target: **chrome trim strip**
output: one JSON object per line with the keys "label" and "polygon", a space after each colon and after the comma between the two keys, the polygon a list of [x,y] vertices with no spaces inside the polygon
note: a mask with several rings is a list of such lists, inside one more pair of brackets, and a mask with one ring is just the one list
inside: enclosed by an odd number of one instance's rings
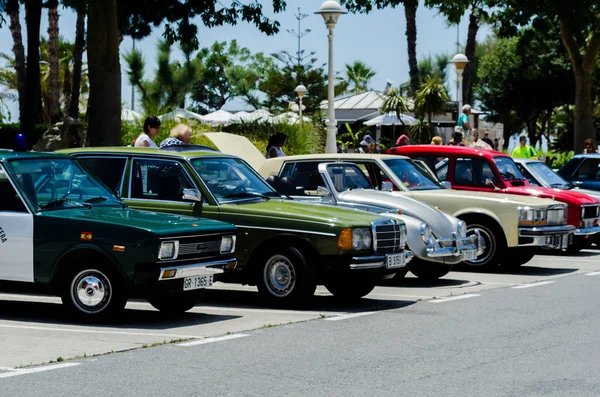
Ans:
{"label": "chrome trim strip", "polygon": [[579,228],[575,230],[575,235],[580,236],[585,236],[600,233],[600,226],[593,226],[595,227],[583,228]]}
{"label": "chrome trim strip", "polygon": [[557,234],[568,234],[572,233],[576,230],[574,226],[568,225],[558,226],[534,227],[519,227],[519,237],[528,237],[543,236]]}
{"label": "chrome trim strip", "polygon": [[405,250],[400,252],[391,254],[371,256],[359,257],[352,257],[352,261],[357,263],[351,263],[349,266],[351,270],[362,270],[367,269],[386,268],[386,259],[388,255],[403,255],[405,259],[405,266],[391,268],[388,270],[400,269],[405,268],[408,264],[414,257],[413,252]]}
{"label": "chrome trim strip", "polygon": [[161,237],[158,239],[163,240],[169,240],[183,238],[190,238],[203,237],[218,236],[218,235],[222,236],[226,236],[230,235],[232,236],[236,234],[232,232],[230,234],[226,234],[226,233],[221,232],[219,233],[215,233],[196,235],[191,235],[177,236]]}
{"label": "chrome trim strip", "polygon": [[[166,281],[196,276],[220,274],[224,273],[223,267],[225,267],[228,263],[233,261],[237,262],[234,258],[227,260],[223,260],[210,262],[197,264],[193,264],[160,268],[160,273],[158,279],[160,281]],[[175,276],[170,278],[164,278],[163,276],[165,272],[171,270],[176,270]]]}
{"label": "chrome trim strip", "polygon": [[328,236],[332,237],[336,237],[338,235],[333,233],[316,232],[304,230],[290,229],[278,228],[262,227],[254,226],[238,225],[240,224],[236,225],[238,229],[243,228],[257,229],[266,230],[283,231],[290,232],[294,232],[310,234]]}

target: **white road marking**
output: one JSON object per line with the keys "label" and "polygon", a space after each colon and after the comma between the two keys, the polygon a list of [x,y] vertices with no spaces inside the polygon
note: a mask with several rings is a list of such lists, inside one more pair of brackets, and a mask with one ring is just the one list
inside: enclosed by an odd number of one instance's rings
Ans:
{"label": "white road marking", "polygon": [[0,373],[0,378],[5,378],[23,375],[28,374],[41,372],[53,370],[70,367],[77,366],[82,363],[65,363],[63,364],[59,364],[47,366],[38,367],[26,369],[20,369],[5,373]]}
{"label": "white road marking", "polygon": [[551,261],[566,262],[573,263],[571,262],[593,263],[598,263],[598,259],[583,259],[586,258],[590,258],[588,257],[581,258],[577,257],[562,257],[544,256],[543,257],[535,256],[537,257],[533,260],[537,259],[541,259],[543,263],[543,261]]}
{"label": "white road marking", "polygon": [[0,366],[0,371],[16,371],[16,369],[11,367],[6,367]]}
{"label": "white road marking", "polygon": [[534,287],[546,285],[551,284],[556,282],[554,281],[540,281],[542,282],[537,282],[533,283],[520,285],[512,287],[514,289],[521,289]]}
{"label": "white road marking", "polygon": [[232,335],[227,335],[219,337],[214,337],[206,338],[189,342],[186,342],[177,344],[177,346],[187,347],[192,346],[205,344],[217,342],[234,339],[250,336],[247,334],[234,334]]}
{"label": "white road marking", "polygon": [[26,326],[6,324],[0,324],[0,327],[6,328],[25,329],[31,330],[50,331],[68,332],[81,333],[102,334],[125,335],[157,337],[166,337],[175,339],[186,338],[197,338],[199,335],[186,335],[172,334],[150,333],[135,332],[117,331],[110,331],[82,329],[65,328],[47,327]]}
{"label": "white road marking", "polygon": [[446,297],[435,299],[428,301],[431,303],[442,303],[450,301],[458,300],[476,297],[482,295],[480,294],[463,294],[465,295],[460,295],[456,296]]}
{"label": "white road marking", "polygon": [[370,315],[377,313],[377,312],[372,311],[374,312],[369,312],[351,313],[343,315],[336,316],[324,318],[325,321],[339,321],[353,318],[365,316]]}
{"label": "white road marking", "polygon": [[595,276],[600,275],[600,271],[598,271],[596,272],[587,273],[584,275],[589,276]]}

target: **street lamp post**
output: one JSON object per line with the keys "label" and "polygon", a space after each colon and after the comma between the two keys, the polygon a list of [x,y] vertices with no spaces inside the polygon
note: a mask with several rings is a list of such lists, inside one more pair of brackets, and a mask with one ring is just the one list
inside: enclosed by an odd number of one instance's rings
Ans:
{"label": "street lamp post", "polygon": [[337,1],[329,0],[324,2],[315,14],[321,14],[328,30],[329,51],[328,68],[328,117],[325,124],[327,133],[326,142],[326,153],[337,153],[336,137],[337,129],[337,123],[335,119],[334,96],[334,80],[333,57],[333,31],[340,15],[348,13],[340,5]]}
{"label": "street lamp post", "polygon": [[469,62],[468,58],[464,54],[458,53],[452,59],[451,63],[453,63],[456,69],[459,86],[457,97],[458,103],[458,114],[460,117],[460,112],[462,112],[463,93],[463,89],[462,85],[463,81],[463,73],[466,66]]}
{"label": "street lamp post", "polygon": [[303,128],[303,117],[302,113],[303,109],[302,100],[307,91],[306,87],[304,85],[300,84],[295,88],[295,92],[298,94],[299,100],[299,117],[300,129],[302,132]]}

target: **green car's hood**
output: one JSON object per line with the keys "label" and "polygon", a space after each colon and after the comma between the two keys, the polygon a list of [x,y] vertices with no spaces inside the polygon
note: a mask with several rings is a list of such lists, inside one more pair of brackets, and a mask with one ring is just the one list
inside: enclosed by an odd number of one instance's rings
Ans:
{"label": "green car's hood", "polygon": [[66,219],[77,221],[94,222],[106,225],[111,225],[129,227],[155,233],[160,236],[172,236],[178,234],[199,234],[219,232],[235,232],[235,226],[220,221],[183,215],[160,213],[130,209],[129,208],[123,209],[116,207],[105,207],[97,206],[92,209],[84,208],[73,208],[52,210],[44,211],[41,215],[46,217]]}
{"label": "green car's hood", "polygon": [[237,218],[235,222],[238,226],[245,225],[256,225],[289,227],[292,223],[310,225],[317,229],[321,228],[368,227],[375,221],[383,216],[360,211],[340,208],[332,206],[297,202],[286,200],[272,199],[260,202],[256,201],[234,204],[224,204],[219,208],[223,220],[230,221],[229,216],[233,216]]}

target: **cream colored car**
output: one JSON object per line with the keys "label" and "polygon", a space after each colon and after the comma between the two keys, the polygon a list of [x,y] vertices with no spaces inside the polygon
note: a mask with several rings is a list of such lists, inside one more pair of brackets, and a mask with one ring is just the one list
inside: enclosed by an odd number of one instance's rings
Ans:
{"label": "cream colored car", "polygon": [[519,266],[529,261],[535,254],[538,247],[557,248],[566,248],[572,240],[574,228],[568,225],[566,219],[567,207],[555,200],[513,195],[496,195],[491,193],[459,191],[448,189],[408,158],[401,156],[370,154],[324,154],[281,157],[267,160],[245,137],[223,133],[204,134],[222,151],[239,156],[246,160],[265,178],[281,178],[287,188],[286,193],[292,196],[319,195],[318,164],[332,162],[354,163],[360,167],[376,189],[393,190],[394,194],[408,196],[435,206],[467,223],[467,233],[479,232],[485,241],[485,249],[477,258],[464,262],[471,266],[479,266],[501,264],[505,266]]}

